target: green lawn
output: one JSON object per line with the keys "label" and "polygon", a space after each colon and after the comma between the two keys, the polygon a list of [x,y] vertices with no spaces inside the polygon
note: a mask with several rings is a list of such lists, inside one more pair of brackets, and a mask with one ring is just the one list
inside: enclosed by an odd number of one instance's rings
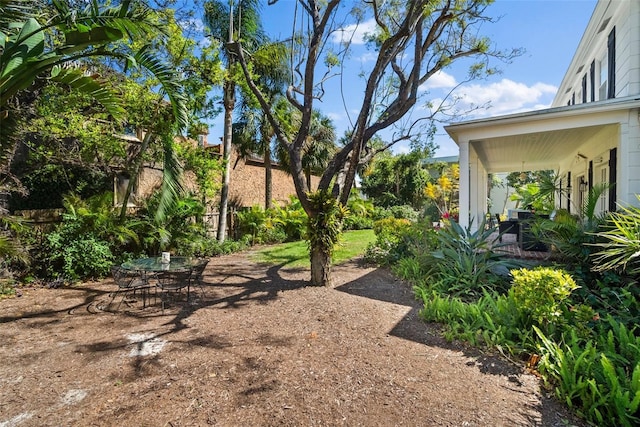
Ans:
{"label": "green lawn", "polygon": [[[254,260],[274,264],[282,264],[287,267],[293,267],[310,268],[309,253],[306,241],[298,241],[270,246],[257,252]],[[369,243],[375,241],[375,235],[373,230],[356,230],[343,233],[341,240],[333,256],[333,264],[339,264],[364,253],[366,248]]]}

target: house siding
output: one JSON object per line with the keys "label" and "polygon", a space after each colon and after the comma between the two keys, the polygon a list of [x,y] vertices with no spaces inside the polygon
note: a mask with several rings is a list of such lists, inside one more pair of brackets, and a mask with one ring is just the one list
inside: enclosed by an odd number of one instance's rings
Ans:
{"label": "house siding", "polygon": [[[569,104],[575,99],[575,95],[581,92],[583,76],[587,73],[588,84],[589,90],[595,85],[596,101],[607,98],[599,95],[600,81],[599,60],[606,59],[607,47],[607,40],[611,32],[615,29],[615,98],[620,98],[640,93],[640,2],[633,0],[598,1],[591,19],[562,81],[556,96],[551,106],[556,107]],[[589,69],[594,60],[596,65],[594,76],[589,76]],[[594,100],[590,92],[586,98],[590,103]],[[578,100],[583,101],[581,96]]]}

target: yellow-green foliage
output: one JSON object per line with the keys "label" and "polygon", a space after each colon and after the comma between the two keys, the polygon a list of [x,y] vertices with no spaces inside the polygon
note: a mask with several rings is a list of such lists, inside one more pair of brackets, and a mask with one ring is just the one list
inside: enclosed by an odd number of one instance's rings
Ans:
{"label": "yellow-green foliage", "polygon": [[578,288],[572,277],[563,270],[544,267],[538,267],[534,269],[522,269],[512,270],[513,280],[513,285],[509,292],[518,307],[531,315],[532,319],[542,324],[552,321],[562,314],[561,309],[563,301],[567,299],[573,290]]}
{"label": "yellow-green foliage", "polygon": [[390,218],[387,218],[376,221],[373,226],[374,233],[378,236],[385,236],[400,235],[402,231],[408,229],[411,225],[411,221],[407,219]]}

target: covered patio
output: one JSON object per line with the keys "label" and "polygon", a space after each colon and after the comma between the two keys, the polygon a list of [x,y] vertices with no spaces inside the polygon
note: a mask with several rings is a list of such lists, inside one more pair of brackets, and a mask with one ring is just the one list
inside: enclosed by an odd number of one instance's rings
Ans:
{"label": "covered patio", "polygon": [[639,135],[638,100],[635,96],[590,103],[566,106],[457,123],[444,127],[459,147],[460,175],[460,223],[464,226],[478,223],[477,218],[482,218],[488,212],[489,174],[504,172],[555,170],[561,177],[562,197],[556,197],[556,206],[576,213],[593,184],[604,183],[613,184],[608,192],[602,196],[598,206],[598,212],[614,211],[618,203],[634,203],[640,181],[632,179],[632,167],[637,163]]}

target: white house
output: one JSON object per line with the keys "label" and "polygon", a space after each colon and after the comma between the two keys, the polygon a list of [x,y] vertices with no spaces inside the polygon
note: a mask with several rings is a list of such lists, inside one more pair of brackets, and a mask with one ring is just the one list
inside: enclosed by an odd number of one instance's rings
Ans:
{"label": "white house", "polygon": [[550,109],[461,122],[449,125],[445,129],[459,147],[460,167],[460,223],[467,226],[473,218],[482,217],[487,211],[487,174],[494,173],[533,170],[554,170],[560,173],[564,190],[569,194],[556,201],[558,207],[567,208],[574,212],[594,183],[613,183],[608,193],[601,198],[598,208],[600,212],[615,210],[617,205],[639,204],[635,194],[640,194],[640,0],[600,0],[597,4]]}

